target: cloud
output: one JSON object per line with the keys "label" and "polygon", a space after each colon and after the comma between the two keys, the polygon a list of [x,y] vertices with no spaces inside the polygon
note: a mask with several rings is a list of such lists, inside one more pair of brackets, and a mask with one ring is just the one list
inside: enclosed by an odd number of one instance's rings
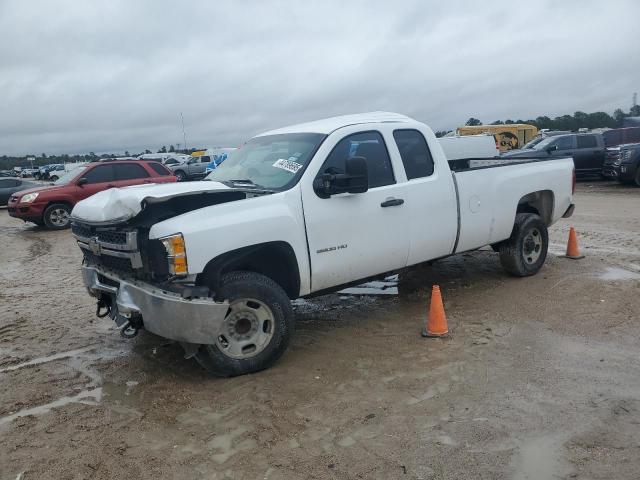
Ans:
{"label": "cloud", "polygon": [[616,8],[599,1],[477,2],[373,1],[275,2],[178,2],[165,0],[90,2],[52,0],[30,1],[6,0],[0,4],[0,154],[120,151],[135,151],[183,142],[179,114],[183,111],[189,146],[235,145],[261,131],[333,115],[376,110],[398,111],[426,122],[434,129],[454,128],[472,115],[485,121],[601,110],[628,109],[640,75],[640,62],[632,41],[640,4],[634,0],[616,2]]}

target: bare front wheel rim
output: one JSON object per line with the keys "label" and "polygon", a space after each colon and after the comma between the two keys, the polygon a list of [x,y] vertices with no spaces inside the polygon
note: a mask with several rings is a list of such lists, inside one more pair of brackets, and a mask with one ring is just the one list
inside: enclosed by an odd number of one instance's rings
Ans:
{"label": "bare front wheel rim", "polygon": [[538,260],[540,256],[542,251],[543,241],[542,236],[540,230],[536,228],[533,228],[525,235],[523,243],[523,256],[526,263],[530,265],[535,264]]}
{"label": "bare front wheel rim", "polygon": [[66,209],[62,208],[57,208],[52,210],[49,216],[51,223],[56,226],[65,226],[69,221],[69,213]]}
{"label": "bare front wheel rim", "polygon": [[231,302],[220,333],[216,340],[216,344],[223,354],[233,359],[246,359],[256,356],[267,347],[274,335],[275,321],[271,308],[261,301],[254,299],[241,298]]}

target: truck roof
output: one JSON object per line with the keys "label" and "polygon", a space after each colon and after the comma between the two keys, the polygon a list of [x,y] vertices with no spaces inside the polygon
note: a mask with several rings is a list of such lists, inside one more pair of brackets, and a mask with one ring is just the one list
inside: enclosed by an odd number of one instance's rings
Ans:
{"label": "truck roof", "polygon": [[404,115],[395,113],[378,111],[365,113],[348,115],[332,117],[311,122],[294,125],[262,133],[258,136],[292,133],[321,133],[328,134],[340,128],[352,125],[371,123],[403,123],[415,121]]}

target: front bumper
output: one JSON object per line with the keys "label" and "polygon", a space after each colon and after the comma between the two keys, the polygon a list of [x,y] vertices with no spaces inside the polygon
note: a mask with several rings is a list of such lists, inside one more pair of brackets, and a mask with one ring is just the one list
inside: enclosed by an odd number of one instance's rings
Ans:
{"label": "front bumper", "polygon": [[201,298],[186,299],[176,293],[160,289],[150,284],[133,280],[124,280],[109,272],[90,265],[84,265],[82,269],[83,281],[92,296],[109,295],[112,300],[112,307],[118,308],[116,314],[126,318],[140,316],[145,329],[162,337],[186,343],[197,344],[213,344],[222,331],[223,322],[229,307],[228,302],[217,302],[211,299]]}
{"label": "front bumper", "polygon": [[27,221],[42,220],[44,210],[46,207],[47,203],[19,203],[10,199],[8,203],[8,212],[10,216]]}

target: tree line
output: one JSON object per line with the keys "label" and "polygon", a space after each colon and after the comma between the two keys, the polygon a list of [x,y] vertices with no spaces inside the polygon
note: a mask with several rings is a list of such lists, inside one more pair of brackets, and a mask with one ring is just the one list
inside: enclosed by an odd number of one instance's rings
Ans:
{"label": "tree line", "polygon": [[[534,119],[523,120],[517,119],[496,120],[488,125],[505,125],[517,123],[523,123],[533,125],[540,129],[544,129],[568,131],[576,131],[581,128],[617,128],[622,127],[624,119],[628,117],[640,117],[640,105],[633,105],[627,114],[621,109],[616,109],[611,116],[605,112],[586,113],[579,110],[572,115],[564,115],[553,118],[546,116],[540,116]],[[66,154],[56,155],[48,155],[44,153],[39,155],[17,156],[0,155],[0,170],[11,169],[16,166],[27,168],[32,165],[36,167],[48,164],[91,161],[103,158],[113,158],[122,154],[104,153],[97,156],[93,151],[86,154],[70,155]],[[178,150],[171,144],[169,148],[162,146],[156,153],[167,153],[172,152],[189,154],[199,149],[194,148]],[[483,124],[481,120],[471,116],[464,124],[471,126]],[[151,150],[147,149],[143,152],[133,153],[125,151],[124,156],[137,156],[141,154],[152,154]],[[435,132],[437,137],[441,137],[452,131],[448,130],[440,130]],[[33,163],[29,161],[28,157],[34,157]]]}
{"label": "tree line", "polygon": [[[510,119],[493,121],[487,125],[527,124],[535,126],[539,129],[545,129],[565,131],[577,131],[581,128],[595,129],[596,128],[619,128],[623,126],[624,119],[628,117],[635,117],[640,116],[640,105],[633,105],[627,114],[621,109],[616,109],[612,115],[605,112],[600,112],[586,113],[579,110],[572,115],[564,115],[553,118],[546,116],[540,116],[534,119],[523,120],[521,119],[514,120]],[[470,117],[464,124],[468,126],[484,125],[482,121],[474,117]],[[435,132],[438,137],[444,136],[452,131],[439,131]]]}

